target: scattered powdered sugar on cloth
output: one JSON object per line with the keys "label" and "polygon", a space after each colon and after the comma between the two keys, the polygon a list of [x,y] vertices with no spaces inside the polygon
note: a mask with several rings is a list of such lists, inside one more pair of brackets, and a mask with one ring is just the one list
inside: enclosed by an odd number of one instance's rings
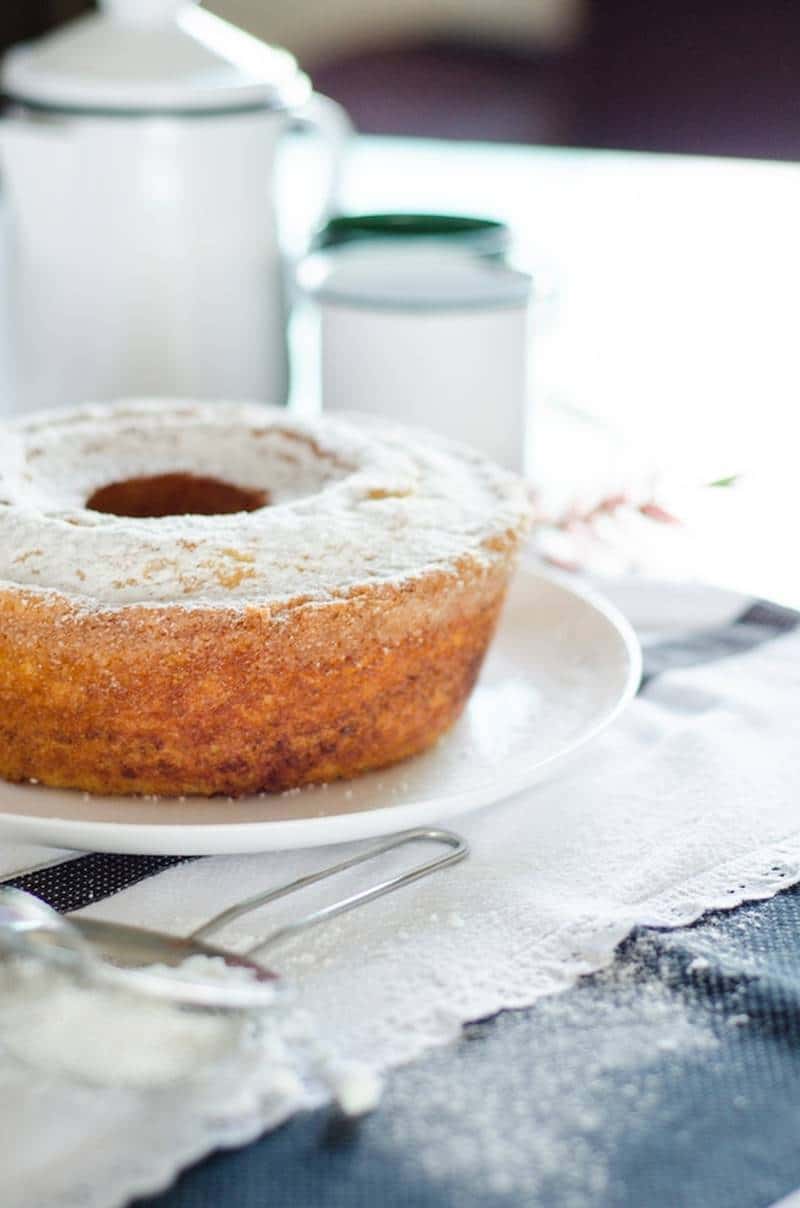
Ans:
{"label": "scattered powdered sugar on cloth", "polygon": [[[247,1012],[188,1008],[103,984],[77,980],[34,959],[12,957],[0,965],[0,1147],[4,1161],[4,1208],[95,1208],[159,1190],[179,1168],[216,1146],[242,1144],[301,1108],[317,1106],[332,1095],[345,1113],[356,1115],[373,1108],[381,1091],[375,1075],[358,1064],[342,1060],[321,1034],[316,1020],[279,989],[266,1009]],[[220,959],[197,956],[170,972],[179,977],[239,981],[249,972],[225,966]]]}
{"label": "scattered powdered sugar on cloth", "polygon": [[[298,1006],[319,1012],[339,1051],[378,1070],[397,1065],[459,1035],[463,1023],[555,995],[584,974],[609,966],[616,946],[637,923],[673,926],[691,921],[705,910],[769,895],[800,878],[800,832],[794,790],[800,776],[800,634],[794,632],[720,660],[674,669],[654,680],[617,723],[556,777],[460,820],[457,825],[472,847],[470,859],[275,949],[269,962],[296,990]],[[334,858],[328,850],[208,858],[171,869],[87,909],[88,914],[185,934],[232,903],[325,866]],[[697,594],[644,583],[625,587],[628,616],[645,617],[661,636],[698,623],[712,626],[741,612],[741,600]],[[423,1133],[426,1100],[440,1105],[442,1154],[433,1141],[411,1137],[432,1171],[437,1162],[475,1163],[453,1121],[450,1149],[443,1137],[444,1123],[459,1114],[435,1079],[437,1055],[427,1055],[415,1072]],[[485,1147],[497,1155],[487,1179],[512,1164],[514,1130],[524,1127],[509,1104],[494,1104],[489,1083],[461,1106],[485,1117]],[[155,1157],[172,1170],[220,1140],[214,1127],[188,1138],[180,1117],[153,1142]],[[239,949],[295,916],[299,905],[286,900],[229,926],[219,941]],[[647,1009],[653,1020],[663,1011],[663,1038],[675,1046],[707,1044],[688,1018],[655,995]],[[553,1118],[561,1120],[541,1161],[556,1165],[580,1131],[573,1116],[557,1117],[561,1072],[552,1067]],[[332,900],[330,885],[306,889],[302,911]],[[336,887],[335,897],[364,886],[363,873],[353,869]],[[386,873],[418,859],[413,851],[386,857]],[[589,1076],[581,1110],[589,1128],[594,1110]],[[499,1137],[503,1110],[510,1114],[508,1145]],[[631,1059],[647,1065],[648,1056],[634,1039]],[[604,1058],[602,1052],[587,1055],[589,1073]],[[547,1010],[566,1010],[564,998],[552,997]]]}
{"label": "scattered powdered sugar on cloth", "polygon": [[[707,1021],[663,982],[642,980],[639,968],[617,965],[578,993],[543,999],[536,1008],[536,1027],[510,1013],[485,1032],[478,1026],[485,1052],[467,1064],[465,1073],[438,1053],[408,1069],[388,1087],[384,1113],[368,1129],[370,1145],[379,1153],[384,1149],[395,1163],[404,1154],[432,1183],[450,1186],[454,1171],[458,1171],[459,1203],[465,1207],[506,1198],[509,1205],[551,1203],[586,1208],[611,1189],[605,1154],[613,1152],[623,1128],[630,1128],[630,1113],[609,1111],[611,1086],[623,1102],[647,1120],[649,1110],[657,1106],[660,1090],[658,1069],[665,1057],[691,1058],[714,1052],[719,1043]],[[505,1033],[525,1025],[526,1061],[513,1067],[498,1065],[507,1053]],[[534,1100],[528,1091],[531,1079],[538,1090]]]}
{"label": "scattered powdered sugar on cloth", "polygon": [[188,1012],[156,1000],[110,989],[77,985],[66,975],[55,975],[37,963],[15,962],[1,971],[0,1042],[5,1053],[35,1068],[47,1070],[99,1086],[108,1085],[153,1088],[196,1075],[197,1070],[212,1065],[253,1039],[243,1016],[209,1011]]}

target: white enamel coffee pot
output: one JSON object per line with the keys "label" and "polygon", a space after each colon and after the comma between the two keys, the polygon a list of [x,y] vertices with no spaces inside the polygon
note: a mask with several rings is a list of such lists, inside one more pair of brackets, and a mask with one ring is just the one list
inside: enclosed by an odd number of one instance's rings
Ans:
{"label": "white enamel coffee pot", "polygon": [[[13,363],[12,410],[21,410],[124,395],[156,394],[286,401],[288,387],[284,256],[278,239],[276,150],[288,125],[316,125],[330,146],[331,182],[315,216],[322,220],[331,199],[337,161],[351,127],[336,103],[316,94],[290,54],[263,43],[186,0],[101,0],[100,11],[74,21],[40,40],[13,48],[2,62],[2,88],[12,105],[0,124],[0,177],[6,210],[6,299]],[[301,179],[280,193],[300,198],[308,190]]]}

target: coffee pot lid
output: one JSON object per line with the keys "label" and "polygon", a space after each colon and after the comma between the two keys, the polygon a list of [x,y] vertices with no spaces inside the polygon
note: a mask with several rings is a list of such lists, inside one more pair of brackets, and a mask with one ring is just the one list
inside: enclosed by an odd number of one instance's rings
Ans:
{"label": "coffee pot lid", "polygon": [[40,39],[15,46],[4,56],[0,77],[5,95],[14,100],[49,109],[134,113],[175,112],[193,113],[244,108],[289,108],[303,103],[310,93],[310,83],[290,53],[267,44],[196,5],[195,0],[100,0],[100,10],[67,23]]}

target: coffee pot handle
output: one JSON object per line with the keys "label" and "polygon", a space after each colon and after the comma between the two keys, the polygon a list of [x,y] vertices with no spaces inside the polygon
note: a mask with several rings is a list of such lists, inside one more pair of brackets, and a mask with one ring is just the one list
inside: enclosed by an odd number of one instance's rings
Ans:
{"label": "coffee pot handle", "polygon": [[[290,132],[311,132],[325,148],[325,174],[321,179],[316,171],[307,175],[309,182],[313,181],[312,193],[319,198],[319,203],[311,210],[301,202],[304,232],[301,241],[295,222],[290,222],[286,232],[291,231],[290,244],[295,245],[288,250],[298,256],[307,249],[309,233],[316,230],[338,209],[342,173],[347,147],[354,133],[354,128],[344,108],[333,100],[319,93],[312,93],[307,102],[292,113]],[[295,210],[297,198],[297,176],[294,172],[292,192],[284,197],[283,209]]]}

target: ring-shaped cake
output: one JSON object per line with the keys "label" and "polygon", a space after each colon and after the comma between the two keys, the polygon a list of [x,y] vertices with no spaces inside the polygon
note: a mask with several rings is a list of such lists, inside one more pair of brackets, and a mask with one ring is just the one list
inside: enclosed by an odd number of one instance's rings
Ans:
{"label": "ring-shaped cake", "polygon": [[432,436],[358,415],[302,420],[266,405],[145,400],[41,413],[0,424],[0,777],[101,793],[183,796],[277,791],[352,775],[397,761],[429,747],[458,717],[471,690],[495,627],[530,508],[524,482],[468,450]]}

